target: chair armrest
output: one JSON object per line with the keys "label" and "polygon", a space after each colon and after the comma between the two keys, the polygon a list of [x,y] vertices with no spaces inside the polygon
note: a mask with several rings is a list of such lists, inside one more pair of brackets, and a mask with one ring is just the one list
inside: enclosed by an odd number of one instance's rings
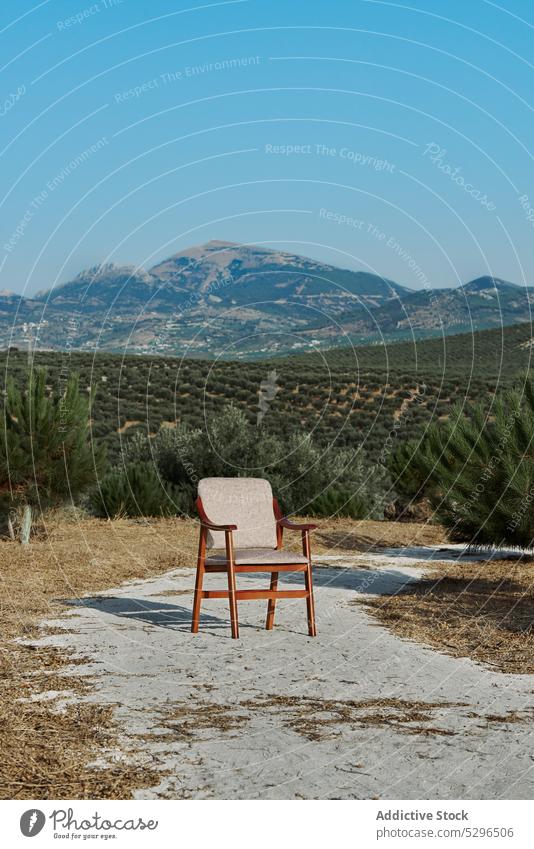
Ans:
{"label": "chair armrest", "polygon": [[232,524],[226,525],[217,525],[213,523],[208,520],[201,519],[201,526],[209,530],[216,531],[222,531],[224,532],[237,530],[237,525]]}
{"label": "chair armrest", "polygon": [[289,530],[300,531],[310,531],[316,529],[318,525],[310,523],[295,523],[291,521],[286,518],[279,519],[280,526],[284,528]]}

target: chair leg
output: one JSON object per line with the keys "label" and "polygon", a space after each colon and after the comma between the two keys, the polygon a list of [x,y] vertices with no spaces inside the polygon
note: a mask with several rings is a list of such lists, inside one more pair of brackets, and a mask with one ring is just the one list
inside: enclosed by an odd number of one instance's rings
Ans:
{"label": "chair leg", "polygon": [[239,629],[237,608],[236,591],[235,572],[233,562],[228,567],[228,580],[229,602],[231,625],[231,632],[233,640],[239,638]]}
{"label": "chair leg", "polygon": [[200,607],[201,609],[202,594],[204,571],[203,564],[199,564],[197,567],[194,596],[192,619],[192,624],[191,629],[192,633],[198,633],[199,627]]}
{"label": "chair leg", "polygon": [[[276,599],[272,598],[274,599],[269,599],[268,604],[266,624],[266,629],[269,630],[273,629],[275,611]],[[277,572],[271,573],[270,588],[271,591],[277,591],[279,573]]]}
{"label": "chair leg", "polygon": [[305,572],[305,587],[308,593],[306,598],[307,610],[308,628],[309,636],[316,637],[317,633],[316,631],[315,616],[313,589],[312,570],[311,563],[308,563],[308,566]]}
{"label": "chair leg", "polygon": [[235,567],[234,553],[232,531],[228,529],[225,533],[225,540],[227,567],[229,603],[231,624],[231,634],[233,639],[239,638],[239,631],[236,592]]}
{"label": "chair leg", "polygon": [[197,569],[196,576],[191,629],[192,633],[198,633],[200,612],[202,597],[203,580],[205,570],[204,566],[205,562],[206,542],[206,530],[201,528],[199,539],[197,562]]}

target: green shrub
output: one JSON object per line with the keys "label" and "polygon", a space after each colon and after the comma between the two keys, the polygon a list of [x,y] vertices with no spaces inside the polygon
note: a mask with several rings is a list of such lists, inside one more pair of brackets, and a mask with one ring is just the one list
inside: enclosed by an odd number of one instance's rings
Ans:
{"label": "green shrub", "polygon": [[153,464],[149,462],[141,463],[130,462],[120,468],[113,470],[101,480],[98,487],[91,495],[89,505],[93,513],[98,516],[113,518],[119,516],[135,517],[140,516],[169,516],[183,513],[184,499],[182,492],[162,480]]}
{"label": "green shrub", "polygon": [[311,503],[308,511],[309,515],[320,517],[345,517],[355,519],[362,519],[368,517],[369,513],[369,504],[358,494],[351,494],[348,490],[338,489],[333,487],[316,497]]}
{"label": "green shrub", "polygon": [[[209,421],[207,431],[182,425],[175,428],[162,428],[152,440],[138,433],[126,444],[125,456],[126,462],[139,464],[150,457],[162,480],[180,493],[180,506],[184,512],[193,513],[198,481],[207,476],[237,477],[241,476],[262,477],[269,479],[284,511],[288,513],[307,513],[314,502],[331,489],[337,493],[335,502],[317,501],[314,509],[327,511],[323,515],[335,513],[346,502],[344,515],[381,517],[381,504],[386,482],[384,470],[377,467],[371,480],[367,480],[367,461],[360,452],[343,448],[334,443],[324,449],[305,432],[293,429],[282,435],[274,434],[265,426],[258,427],[249,421],[243,411],[230,406]],[[358,500],[349,494],[358,492]]]}
{"label": "green shrub", "polygon": [[503,393],[495,399],[490,417],[483,404],[455,408],[447,421],[439,421],[427,428],[423,438],[403,470],[399,466],[393,475],[395,488],[428,497],[437,518],[447,528],[452,539],[476,545],[532,547],[534,540],[534,390],[528,379],[519,388]]}
{"label": "green shrub", "polygon": [[32,508],[42,509],[71,501],[94,483],[104,462],[103,448],[91,442],[89,425],[90,415],[90,397],[81,391],[78,376],[72,375],[64,384],[60,382],[55,392],[47,390],[47,372],[43,368],[27,370],[25,390],[19,388],[12,379],[8,382],[7,393],[0,422],[0,478],[1,492],[0,503],[5,511],[22,506],[26,508],[27,520],[23,541],[28,542],[31,525]]}
{"label": "green shrub", "polygon": [[414,439],[408,439],[399,442],[388,456],[386,463],[391,476],[394,491],[400,498],[403,505],[420,500],[425,496],[425,486],[427,474],[417,455],[421,447],[421,441]]}

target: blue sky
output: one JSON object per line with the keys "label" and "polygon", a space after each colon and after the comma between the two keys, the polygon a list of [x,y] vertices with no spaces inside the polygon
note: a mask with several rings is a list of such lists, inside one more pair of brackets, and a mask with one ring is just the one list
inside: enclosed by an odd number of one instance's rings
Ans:
{"label": "blue sky", "polygon": [[258,243],[385,275],[413,288],[454,285],[486,273],[534,286],[534,169],[531,151],[533,6],[528,0],[476,1],[413,0],[410,4],[369,0],[288,3],[277,0],[207,3],[59,0],[8,0],[0,5],[1,73],[0,129],[1,183],[0,287],[30,294],[72,277],[81,269],[105,261],[149,266],[188,246],[213,239]]}

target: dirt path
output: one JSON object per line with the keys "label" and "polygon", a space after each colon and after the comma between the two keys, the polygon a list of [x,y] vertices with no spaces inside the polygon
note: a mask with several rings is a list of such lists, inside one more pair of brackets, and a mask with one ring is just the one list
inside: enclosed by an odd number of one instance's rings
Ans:
{"label": "dirt path", "polygon": [[[386,551],[347,558],[322,558],[315,574],[319,638],[307,638],[304,601],[279,602],[274,632],[263,631],[266,602],[240,603],[241,639],[231,641],[225,601],[205,601],[200,635],[189,634],[194,570],[180,569],[154,579],[133,581],[114,591],[73,601],[69,614],[53,624],[70,630],[44,638],[42,644],[61,645],[93,660],[72,670],[91,674],[94,684],[90,698],[100,703],[116,704],[126,752],[163,773],[159,787],[139,792],[139,798],[532,798],[534,794],[534,757],[532,745],[534,682],[530,676],[503,675],[464,659],[456,659],[400,639],[376,623],[355,600],[359,594],[389,593],[420,576],[423,560],[457,558],[458,550],[434,548]],[[240,576],[240,587],[256,587],[265,576]],[[301,579],[297,574],[286,580],[292,586]],[[213,586],[222,579],[211,575]]]}

